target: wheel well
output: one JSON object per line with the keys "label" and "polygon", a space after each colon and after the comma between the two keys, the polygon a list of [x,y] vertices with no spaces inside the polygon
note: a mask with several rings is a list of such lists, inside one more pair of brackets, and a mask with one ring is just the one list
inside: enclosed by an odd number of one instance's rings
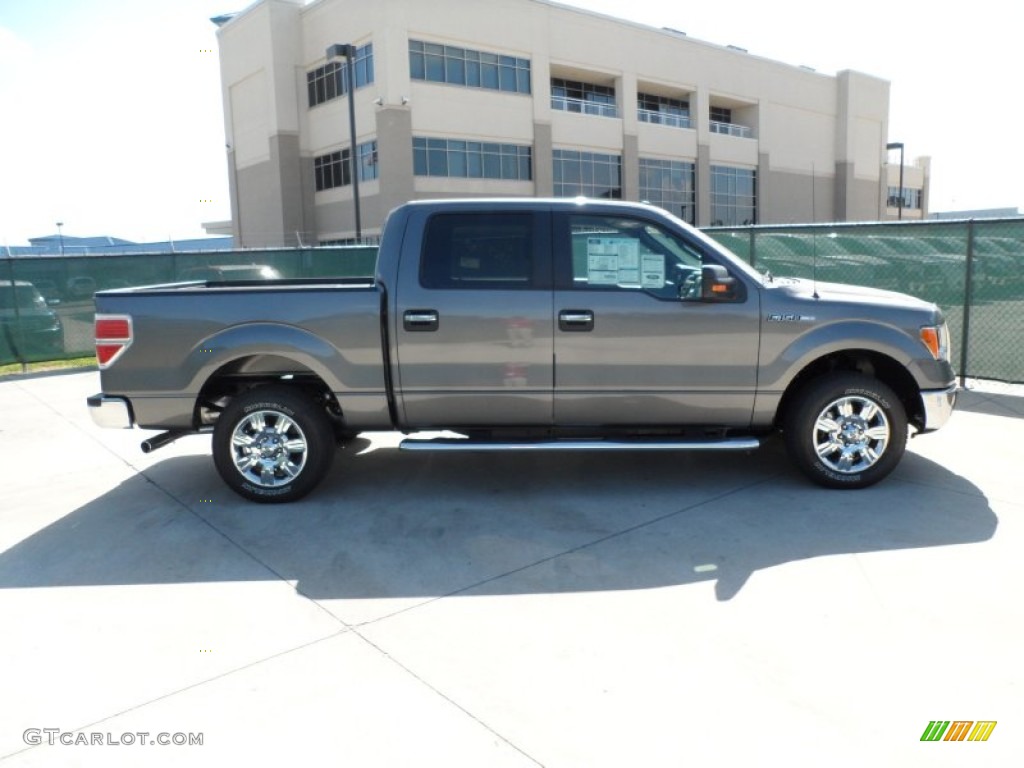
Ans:
{"label": "wheel well", "polygon": [[322,379],[310,369],[286,357],[275,355],[253,355],[232,360],[219,368],[206,380],[197,397],[192,420],[197,427],[209,426],[215,423],[220,413],[234,397],[255,387],[271,383],[283,383],[302,390],[315,401],[324,407],[337,431],[343,427],[343,415],[334,394]]}
{"label": "wheel well", "polygon": [[867,350],[844,350],[818,359],[809,364],[797,375],[786,389],[776,415],[776,427],[784,423],[787,410],[795,401],[800,391],[811,381],[822,375],[839,371],[858,372],[875,378],[885,383],[896,393],[904,407],[909,423],[920,429],[925,421],[919,387],[911,374],[897,361],[883,354]]}

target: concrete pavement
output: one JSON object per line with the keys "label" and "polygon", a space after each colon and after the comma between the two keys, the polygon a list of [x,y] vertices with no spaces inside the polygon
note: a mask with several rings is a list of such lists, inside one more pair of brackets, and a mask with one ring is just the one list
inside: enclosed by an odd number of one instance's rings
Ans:
{"label": "concrete pavement", "polygon": [[[340,451],[331,477],[304,502],[283,506],[254,506],[233,495],[214,473],[206,437],[190,437],[148,456],[137,448],[145,432],[100,430],[89,421],[84,398],[100,389],[97,373],[0,379],[0,682],[0,764],[71,765],[641,766],[790,764],[1004,766],[1024,756],[1021,586],[1024,582],[1024,397],[969,391],[945,430],[913,440],[894,476],[865,492],[833,492],[810,486],[791,468],[777,440],[750,455],[399,454],[395,434],[371,436]],[[997,720],[988,742],[920,742],[925,727],[933,720]]]}

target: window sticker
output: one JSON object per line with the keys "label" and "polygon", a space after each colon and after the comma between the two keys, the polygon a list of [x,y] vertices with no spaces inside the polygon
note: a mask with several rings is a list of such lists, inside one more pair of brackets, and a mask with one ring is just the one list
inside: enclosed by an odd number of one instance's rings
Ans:
{"label": "window sticker", "polygon": [[640,266],[639,243],[632,239],[609,237],[589,237],[587,241],[588,273],[588,283],[592,285],[605,285],[634,286],[640,285]]}
{"label": "window sticker", "polygon": [[665,260],[663,254],[644,254],[641,258],[641,286],[645,289],[659,289],[665,287]]}

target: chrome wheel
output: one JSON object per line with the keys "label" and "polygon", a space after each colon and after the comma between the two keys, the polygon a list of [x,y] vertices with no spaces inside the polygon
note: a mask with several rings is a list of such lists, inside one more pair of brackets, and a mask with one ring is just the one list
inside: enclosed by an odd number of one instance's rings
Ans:
{"label": "chrome wheel", "polygon": [[275,488],[289,484],[301,473],[307,462],[308,452],[306,436],[298,424],[282,412],[273,410],[260,410],[248,414],[238,422],[231,435],[230,444],[233,463],[238,472],[247,480],[262,488]]}
{"label": "chrome wheel", "polygon": [[828,469],[840,474],[854,474],[862,472],[874,466],[884,454],[889,444],[891,435],[889,421],[883,409],[870,398],[858,395],[851,395],[832,400],[820,413],[814,421],[812,438],[814,449],[819,459]]}
{"label": "chrome wheel", "polygon": [[214,427],[212,445],[214,462],[218,472],[227,485],[242,497],[258,503],[285,503],[300,499],[314,489],[330,468],[335,454],[333,424],[322,404],[314,394],[290,384],[265,384],[238,393],[221,413]]}
{"label": "chrome wheel", "polygon": [[788,451],[798,469],[815,482],[825,487],[850,489],[865,488],[876,483],[892,472],[904,454],[907,436],[907,417],[905,408],[893,388],[875,378],[859,372],[835,371],[810,380],[794,392],[782,420],[783,434]]}

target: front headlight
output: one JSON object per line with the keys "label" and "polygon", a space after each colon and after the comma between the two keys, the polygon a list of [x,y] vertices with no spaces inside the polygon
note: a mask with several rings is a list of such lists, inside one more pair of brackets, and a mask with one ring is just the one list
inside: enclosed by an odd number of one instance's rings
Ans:
{"label": "front headlight", "polygon": [[920,338],[922,342],[928,349],[936,361],[943,361],[948,362],[950,353],[950,336],[947,323],[944,323],[938,326],[928,326],[920,328]]}

